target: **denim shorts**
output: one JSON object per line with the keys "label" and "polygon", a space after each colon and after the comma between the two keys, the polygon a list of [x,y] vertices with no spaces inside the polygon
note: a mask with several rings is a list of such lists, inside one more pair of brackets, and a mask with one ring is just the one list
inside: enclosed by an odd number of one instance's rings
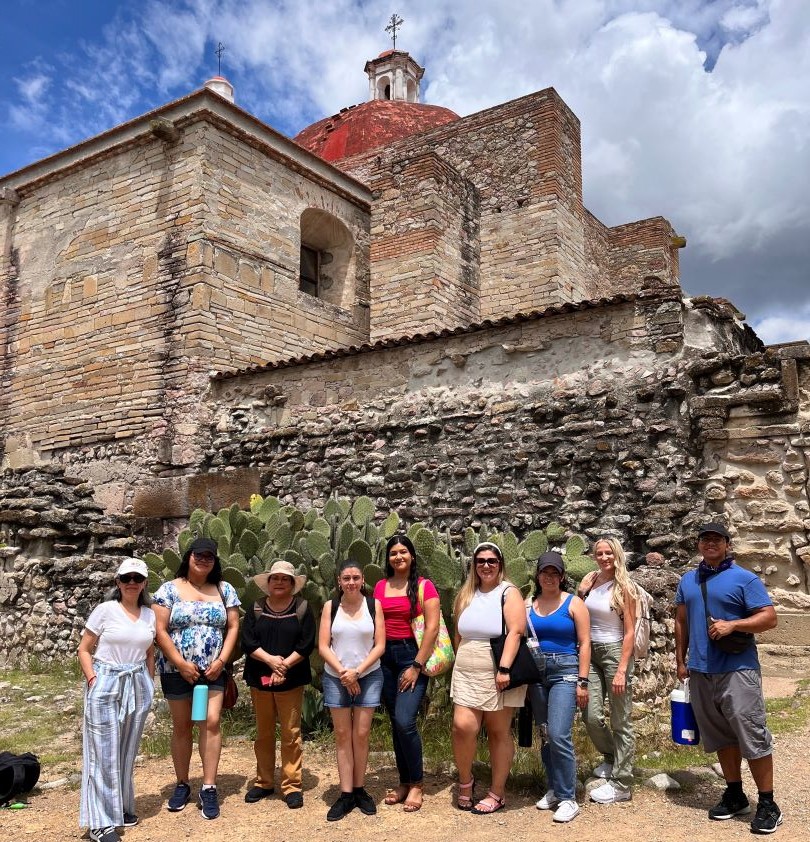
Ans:
{"label": "denim shorts", "polygon": [[[178,672],[171,672],[169,673],[161,673],[160,678],[161,687],[164,697],[168,700],[173,700],[192,699],[194,686],[188,682]],[[216,680],[208,682],[209,692],[220,692],[224,689],[225,681],[225,673],[224,669]]]}
{"label": "denim shorts", "polygon": [[324,698],[324,707],[331,708],[368,707],[375,708],[380,705],[383,682],[383,669],[379,667],[359,680],[360,692],[357,696],[352,696],[345,687],[341,684],[340,679],[324,671],[321,678]]}

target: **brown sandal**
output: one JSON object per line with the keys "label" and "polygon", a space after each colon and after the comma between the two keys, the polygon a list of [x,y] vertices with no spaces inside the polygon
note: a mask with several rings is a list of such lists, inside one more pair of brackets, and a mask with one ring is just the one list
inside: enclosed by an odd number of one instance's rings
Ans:
{"label": "brown sandal", "polygon": [[384,804],[391,806],[404,802],[409,794],[410,786],[407,784],[402,783],[393,789],[388,791],[383,801]]}
{"label": "brown sandal", "polygon": [[471,813],[477,815],[487,815],[495,812],[505,807],[505,799],[496,795],[493,791],[489,791],[486,796],[471,809]]}
{"label": "brown sandal", "polygon": [[459,780],[456,803],[457,809],[465,811],[471,811],[474,803],[474,796],[475,778],[473,777],[468,783],[462,784]]}
{"label": "brown sandal", "polygon": [[[412,813],[418,811],[423,806],[423,785],[419,783],[417,784],[411,784],[409,793],[403,805],[404,812]],[[413,792],[415,791],[418,797],[418,801],[414,799]]]}

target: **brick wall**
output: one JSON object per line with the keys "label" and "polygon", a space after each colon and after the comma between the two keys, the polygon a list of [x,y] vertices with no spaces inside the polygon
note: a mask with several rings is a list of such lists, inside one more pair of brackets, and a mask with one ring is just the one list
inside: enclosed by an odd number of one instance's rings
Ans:
{"label": "brick wall", "polygon": [[593,297],[594,286],[585,269],[579,122],[553,89],[547,89],[368,153],[338,162],[339,167],[370,184],[394,170],[402,159],[419,152],[435,153],[475,186],[480,200],[480,317],[497,318],[537,309],[548,305]]}
{"label": "brick wall", "polygon": [[470,182],[431,152],[404,158],[390,169],[378,172],[371,185],[376,197],[372,207],[371,282],[374,294],[371,304],[371,340],[470,324],[478,320],[480,299],[479,256],[479,212],[477,192]]}

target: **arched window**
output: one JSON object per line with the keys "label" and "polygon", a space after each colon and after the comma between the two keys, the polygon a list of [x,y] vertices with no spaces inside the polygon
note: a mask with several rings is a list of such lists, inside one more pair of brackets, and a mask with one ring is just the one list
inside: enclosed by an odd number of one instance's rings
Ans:
{"label": "arched window", "polygon": [[391,79],[388,75],[380,77],[377,81],[377,99],[391,100]]}
{"label": "arched window", "polygon": [[299,287],[300,291],[312,295],[339,307],[348,308],[353,302],[353,285],[347,281],[354,276],[354,243],[349,229],[335,216],[319,209],[309,208],[303,211],[300,221],[300,233],[301,237]]}
{"label": "arched window", "polygon": [[418,99],[417,94],[417,85],[412,79],[408,79],[406,84],[407,90],[407,101],[411,103],[415,103]]}

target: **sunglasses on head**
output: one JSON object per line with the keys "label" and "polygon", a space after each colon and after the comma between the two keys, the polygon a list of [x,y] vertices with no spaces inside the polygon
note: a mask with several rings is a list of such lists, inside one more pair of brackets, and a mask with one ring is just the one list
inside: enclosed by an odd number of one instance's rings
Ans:
{"label": "sunglasses on head", "polygon": [[146,577],[136,573],[132,573],[130,574],[124,574],[118,577],[120,582],[126,584],[134,583],[136,584],[140,584],[146,581]]}

